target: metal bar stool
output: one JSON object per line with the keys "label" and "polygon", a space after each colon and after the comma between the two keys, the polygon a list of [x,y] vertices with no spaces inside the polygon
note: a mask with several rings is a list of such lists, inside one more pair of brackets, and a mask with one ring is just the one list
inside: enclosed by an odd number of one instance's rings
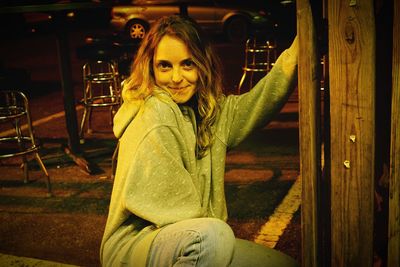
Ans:
{"label": "metal bar stool", "polygon": [[[50,178],[46,168],[39,154],[39,147],[36,143],[33,130],[30,114],[28,99],[22,92],[9,90],[11,91],[0,91],[0,123],[4,124],[9,123],[11,124],[13,129],[10,129],[5,135],[0,137],[1,152],[0,153],[0,159],[15,157],[22,157],[23,162],[22,167],[24,171],[24,181],[26,184],[29,180],[29,168],[27,158],[27,154],[34,154],[35,158],[46,177],[46,184],[49,196],[52,196]],[[22,127],[22,122],[26,122],[27,128],[27,133]]]}
{"label": "metal bar stool", "polygon": [[87,132],[92,134],[91,121],[92,108],[105,107],[110,107],[110,124],[112,124],[112,119],[121,103],[119,77],[117,64],[111,60],[103,60],[95,60],[87,62],[83,67],[83,83],[84,87],[82,103],[84,106],[84,111],[80,127],[80,138],[83,143],[84,139],[84,130],[87,123]]}
{"label": "metal bar stool", "polygon": [[[255,38],[247,40],[245,48],[245,61],[243,69],[243,74],[240,81],[237,90],[237,92],[239,95],[246,84],[246,89],[250,90],[257,81],[267,73],[270,71],[273,65],[277,58],[276,45],[269,41],[259,41]],[[256,76],[258,76],[256,80]]]}

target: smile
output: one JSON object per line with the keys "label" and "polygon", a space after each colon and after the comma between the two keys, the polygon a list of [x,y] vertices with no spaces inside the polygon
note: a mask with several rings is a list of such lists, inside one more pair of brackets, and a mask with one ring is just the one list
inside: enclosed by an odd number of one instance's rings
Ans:
{"label": "smile", "polygon": [[186,87],[181,87],[177,88],[169,87],[170,90],[176,90],[174,91],[181,90],[188,88],[190,86],[184,86]]}

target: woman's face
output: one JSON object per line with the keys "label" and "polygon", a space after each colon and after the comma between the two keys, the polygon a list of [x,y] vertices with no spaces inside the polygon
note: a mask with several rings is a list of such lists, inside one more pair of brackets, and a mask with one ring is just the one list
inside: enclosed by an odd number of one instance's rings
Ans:
{"label": "woman's face", "polygon": [[171,94],[173,101],[179,104],[186,103],[195,94],[197,86],[198,76],[198,70],[193,61],[191,53],[185,43],[179,39],[171,36],[165,35],[161,40],[155,50],[153,61],[153,67],[156,85],[167,91]]}

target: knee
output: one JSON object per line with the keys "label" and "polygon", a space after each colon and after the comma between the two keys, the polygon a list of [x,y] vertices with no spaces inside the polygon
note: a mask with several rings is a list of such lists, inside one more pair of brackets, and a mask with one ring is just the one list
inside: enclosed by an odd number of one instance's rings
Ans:
{"label": "knee", "polygon": [[222,249],[226,250],[233,249],[235,244],[235,237],[233,232],[230,226],[225,222],[221,220],[213,218],[206,218],[204,226],[203,238],[207,240],[217,247],[217,250]]}
{"label": "knee", "polygon": [[[179,266],[178,262],[183,265],[189,262],[193,263],[197,263],[197,266],[228,266],[232,258],[235,245],[235,239],[233,231],[228,224],[221,220],[212,218],[196,218],[183,221],[168,226],[160,232],[154,241],[151,250],[151,255],[152,262],[158,262],[157,258],[162,259],[158,255],[162,255],[163,260],[165,260],[167,251],[171,251],[171,260]],[[149,266],[161,266],[155,264]],[[173,246],[171,242],[175,242]],[[160,249],[167,247],[167,249]]]}
{"label": "knee", "polygon": [[199,233],[201,242],[201,251],[202,251],[199,255],[199,266],[228,266],[232,259],[234,251],[235,245],[235,237],[233,232],[230,226],[222,220],[210,218],[206,218],[202,224],[202,228]]}
{"label": "knee", "polygon": [[235,237],[233,232],[230,226],[225,222],[221,220],[217,219],[210,219],[211,223],[211,224],[214,228],[216,238],[225,239],[228,241],[232,241],[233,242],[235,241]]}

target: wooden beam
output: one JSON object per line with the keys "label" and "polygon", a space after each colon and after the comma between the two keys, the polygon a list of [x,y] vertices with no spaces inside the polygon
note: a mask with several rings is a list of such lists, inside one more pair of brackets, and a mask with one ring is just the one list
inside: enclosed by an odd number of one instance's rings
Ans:
{"label": "wooden beam", "polygon": [[391,126],[391,141],[390,164],[389,192],[389,214],[388,237],[388,260],[387,266],[400,266],[400,35],[400,6],[399,1],[394,1],[393,28],[393,50],[392,73],[392,103]]}
{"label": "wooden beam", "polygon": [[374,184],[375,92],[375,28],[373,0],[331,0],[328,2],[330,83],[331,149],[331,266],[372,266],[373,258],[373,222],[374,218],[373,201]]}
{"label": "wooden beam", "polygon": [[319,133],[320,125],[320,78],[318,74],[319,60],[316,47],[316,34],[309,0],[297,0],[297,30],[299,41],[299,51],[306,51],[308,52],[299,54],[298,74],[299,104],[299,125],[300,147],[300,173],[302,181],[302,204],[301,208],[302,234],[302,265],[308,267],[321,266],[319,258],[318,213],[318,182],[320,178],[321,168],[320,158],[321,152],[321,146]]}

